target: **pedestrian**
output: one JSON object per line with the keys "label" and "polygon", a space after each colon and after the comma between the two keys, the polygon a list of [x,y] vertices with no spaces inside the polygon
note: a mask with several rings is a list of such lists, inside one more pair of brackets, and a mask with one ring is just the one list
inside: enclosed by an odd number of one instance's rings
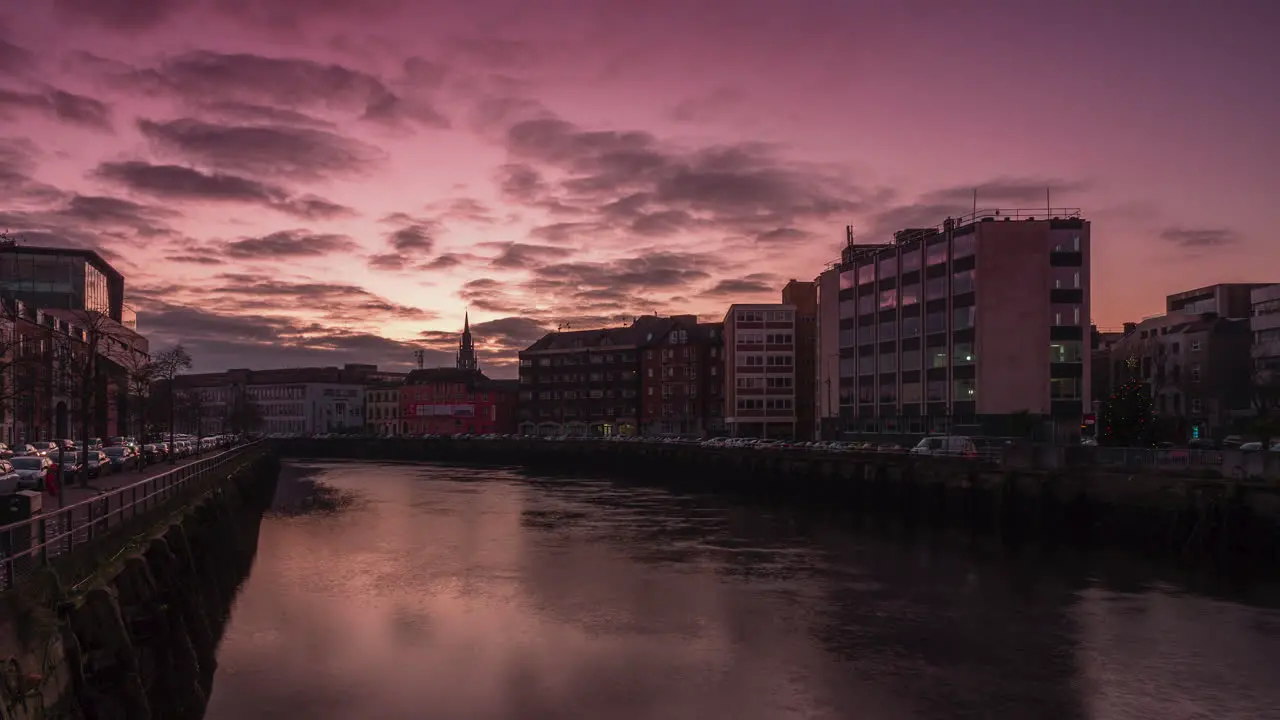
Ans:
{"label": "pedestrian", "polygon": [[51,464],[46,471],[44,480],[45,484],[45,491],[56,499],[60,500],[60,466],[56,464]]}

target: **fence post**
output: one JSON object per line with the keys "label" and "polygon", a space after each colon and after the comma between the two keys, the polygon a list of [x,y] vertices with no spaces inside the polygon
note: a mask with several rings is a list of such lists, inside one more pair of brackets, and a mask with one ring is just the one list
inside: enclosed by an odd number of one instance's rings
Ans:
{"label": "fence post", "polygon": [[37,534],[39,550],[38,557],[38,561],[40,565],[47,565],[47,549],[46,545],[47,539],[46,517],[42,515],[37,522]]}

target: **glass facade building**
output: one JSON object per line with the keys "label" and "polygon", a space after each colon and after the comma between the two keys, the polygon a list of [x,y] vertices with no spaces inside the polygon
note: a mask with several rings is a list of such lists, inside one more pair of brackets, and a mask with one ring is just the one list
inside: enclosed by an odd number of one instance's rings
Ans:
{"label": "glass facade building", "polygon": [[118,322],[122,321],[123,303],[123,277],[94,252],[84,250],[41,248],[12,245],[0,247],[0,294],[20,300],[38,308],[72,310],[90,310],[104,313]]}

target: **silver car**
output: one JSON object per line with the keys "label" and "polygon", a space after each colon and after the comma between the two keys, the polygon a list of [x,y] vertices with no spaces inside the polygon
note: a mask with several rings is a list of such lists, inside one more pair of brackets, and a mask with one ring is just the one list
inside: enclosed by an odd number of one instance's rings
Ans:
{"label": "silver car", "polygon": [[18,476],[18,490],[38,490],[43,491],[48,470],[53,466],[53,462],[46,457],[38,456],[24,456],[13,458],[10,462]]}

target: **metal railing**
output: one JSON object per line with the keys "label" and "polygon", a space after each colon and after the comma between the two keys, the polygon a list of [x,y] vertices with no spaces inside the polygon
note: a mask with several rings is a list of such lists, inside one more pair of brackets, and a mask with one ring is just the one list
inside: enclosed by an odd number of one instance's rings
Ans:
{"label": "metal railing", "polygon": [[26,576],[56,560],[94,543],[133,520],[158,511],[177,509],[176,501],[189,499],[189,489],[209,474],[241,459],[256,443],[249,443],[178,466],[173,469],[66,506],[41,512],[28,519],[0,526],[0,592],[6,592],[18,586]]}

